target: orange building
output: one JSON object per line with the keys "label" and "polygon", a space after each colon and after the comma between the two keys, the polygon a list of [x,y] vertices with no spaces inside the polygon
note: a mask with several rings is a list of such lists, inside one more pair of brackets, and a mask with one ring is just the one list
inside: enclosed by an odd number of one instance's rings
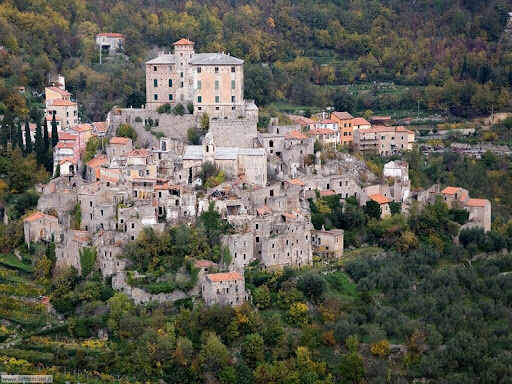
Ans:
{"label": "orange building", "polygon": [[330,120],[332,120],[338,123],[340,134],[340,144],[345,145],[350,145],[353,140],[353,123],[354,117],[350,113],[346,112],[332,112],[330,116]]}

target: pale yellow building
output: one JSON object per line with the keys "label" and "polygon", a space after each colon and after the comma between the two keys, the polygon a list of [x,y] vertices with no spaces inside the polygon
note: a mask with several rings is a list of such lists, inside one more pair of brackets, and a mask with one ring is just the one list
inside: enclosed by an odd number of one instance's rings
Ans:
{"label": "pale yellow building", "polygon": [[367,129],[359,129],[354,132],[354,143],[355,149],[361,152],[372,153],[378,154],[382,156],[389,156],[403,152],[407,150],[411,150],[415,139],[415,135],[413,131],[408,130],[402,126],[389,127],[381,126]]}
{"label": "pale yellow building", "polygon": [[186,39],[182,39],[174,43],[174,54],[168,54],[160,53],[158,57],[146,62],[146,80],[147,108],[155,109],[164,104],[168,103],[173,106],[180,104],[186,106],[191,102],[194,106],[194,113],[199,114],[206,112],[212,117],[232,117],[245,116],[245,102],[243,98],[243,60],[231,56],[222,52],[218,53],[194,53],[194,43]]}

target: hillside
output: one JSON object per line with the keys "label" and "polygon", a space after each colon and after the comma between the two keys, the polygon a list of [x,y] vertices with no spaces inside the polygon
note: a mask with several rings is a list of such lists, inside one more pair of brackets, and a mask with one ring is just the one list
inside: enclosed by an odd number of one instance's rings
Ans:
{"label": "hillside", "polygon": [[[14,86],[25,86],[30,91],[42,92],[50,74],[62,73],[67,76],[68,87],[80,101],[83,119],[100,119],[114,104],[138,106],[144,102],[145,88],[142,62],[156,55],[156,47],[169,49],[173,41],[185,36],[194,41],[199,52],[224,50],[246,61],[246,98],[256,98],[259,105],[283,102],[305,107],[335,105],[338,110],[408,111],[418,109],[462,115],[477,114],[508,107],[510,94],[512,55],[508,51],[510,36],[503,32],[511,5],[505,1],[408,2],[402,1],[341,2],[332,0],[295,2],[289,1],[179,1],[170,3],[159,1],[16,1],[8,0],[0,4],[0,46],[0,113],[9,108],[23,115],[27,103],[33,119],[37,117],[38,97],[27,96],[25,102],[12,95]],[[93,35],[100,32],[122,32],[126,37],[126,51],[129,61],[111,60],[100,66]],[[355,82],[369,85],[364,91],[341,90],[335,86]],[[392,92],[382,90],[378,82],[393,82]]]}

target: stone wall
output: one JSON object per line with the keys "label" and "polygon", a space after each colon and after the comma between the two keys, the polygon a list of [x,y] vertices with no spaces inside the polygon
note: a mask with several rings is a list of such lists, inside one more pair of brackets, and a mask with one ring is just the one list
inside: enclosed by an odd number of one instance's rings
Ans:
{"label": "stone wall", "polygon": [[147,292],[142,289],[136,287],[132,287],[128,285],[126,277],[126,272],[118,272],[112,279],[112,287],[116,290],[124,293],[130,297],[134,302],[137,305],[148,303],[154,301],[159,302],[157,303],[173,302],[180,299],[184,299],[188,297],[184,292],[180,290],[176,290],[170,293],[151,294]]}
{"label": "stone wall", "polygon": [[251,118],[237,118],[235,119],[210,119],[210,125],[209,130],[213,135],[216,145],[222,147],[229,147],[252,148],[254,140],[257,136],[257,119]]}

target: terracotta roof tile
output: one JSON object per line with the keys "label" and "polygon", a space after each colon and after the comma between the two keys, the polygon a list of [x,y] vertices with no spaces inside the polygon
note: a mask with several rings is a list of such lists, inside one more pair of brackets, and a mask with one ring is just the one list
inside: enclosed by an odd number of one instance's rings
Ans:
{"label": "terracotta roof tile", "polygon": [[125,37],[122,34],[118,33],[100,33],[96,34],[96,37],[109,37],[120,38]]}
{"label": "terracotta roof tile", "polygon": [[309,136],[310,135],[314,135],[331,134],[336,134],[337,132],[333,130],[325,128],[320,128],[322,129],[313,129],[307,132]]}
{"label": "terracotta roof tile", "polygon": [[352,123],[353,126],[366,125],[370,125],[370,124],[366,119],[358,117],[359,118],[354,118],[353,122]]}
{"label": "terracotta roof tile", "polygon": [[300,132],[296,131],[291,131],[287,133],[285,138],[288,139],[293,139],[302,140],[307,139],[307,136]]}
{"label": "terracotta roof tile", "polygon": [[54,100],[48,107],[50,110],[52,106],[77,106],[77,103],[69,101],[70,100]]}
{"label": "terracotta roof tile", "polygon": [[343,112],[332,112],[331,114],[331,119],[332,117],[333,116],[341,120],[346,120],[355,118],[351,115],[351,114],[345,111]]}
{"label": "terracotta roof tile", "polygon": [[130,138],[120,137],[112,137],[110,140],[110,144],[120,144],[124,145],[128,143],[131,139]]}
{"label": "terracotta roof tile", "polygon": [[320,191],[320,195],[324,197],[325,196],[330,196],[335,195],[335,192],[331,190],[323,190],[325,191]]}
{"label": "terracotta roof tile", "polygon": [[53,87],[48,87],[46,88],[65,97],[71,96],[72,94],[68,92],[57,87],[55,87],[51,86]]}
{"label": "terracotta roof tile", "polygon": [[482,199],[470,198],[465,204],[466,206],[471,207],[483,207],[490,201],[486,199]]}
{"label": "terracotta roof tile", "polygon": [[367,197],[374,201],[375,201],[380,204],[386,204],[391,202],[391,199],[390,199],[386,197],[381,194],[374,194]]}
{"label": "terracotta roof tile", "polygon": [[61,165],[68,161],[74,164],[77,164],[76,160],[70,157],[66,157],[62,159],[59,163],[59,165]]}
{"label": "terracotta roof tile", "polygon": [[213,262],[208,260],[201,259],[199,260],[195,260],[194,263],[194,267],[199,268],[205,268],[216,267],[217,265],[217,264]]}
{"label": "terracotta roof tile", "polygon": [[191,41],[185,38],[182,38],[174,43],[173,45],[194,45],[194,42]]}
{"label": "terracotta roof tile", "polygon": [[106,162],[107,162],[107,158],[103,155],[99,155],[92,159],[88,162],[86,164],[89,168],[93,168],[97,167]]}
{"label": "terracotta roof tile", "polygon": [[236,280],[243,280],[243,276],[241,275],[237,272],[231,272],[227,273],[223,273],[209,274],[207,276],[210,281],[214,282],[218,282]]}
{"label": "terracotta roof tile", "polygon": [[460,190],[460,187],[451,187],[449,186],[445,188],[441,191],[441,194],[447,194],[452,195],[456,193]]}
{"label": "terracotta roof tile", "polygon": [[293,179],[289,180],[289,183],[292,184],[304,186],[305,184],[304,182],[300,180],[295,178],[296,179]]}

